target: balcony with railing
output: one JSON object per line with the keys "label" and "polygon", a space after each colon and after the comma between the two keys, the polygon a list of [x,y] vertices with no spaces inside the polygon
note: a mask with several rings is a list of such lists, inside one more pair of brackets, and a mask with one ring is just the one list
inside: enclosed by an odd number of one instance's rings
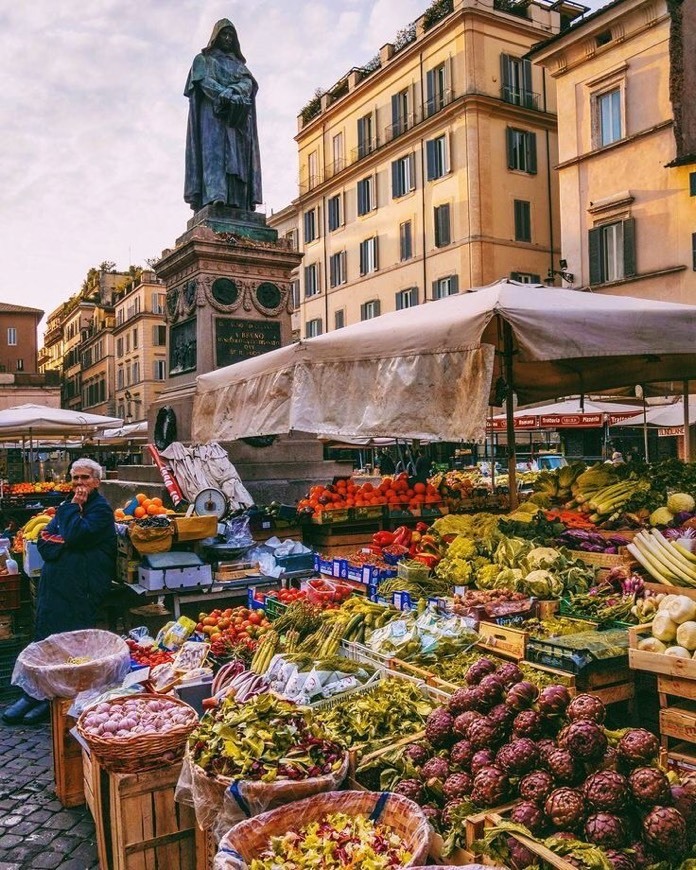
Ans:
{"label": "balcony with railing", "polygon": [[540,94],[512,86],[504,85],[501,89],[501,99],[507,103],[538,111],[539,110]]}

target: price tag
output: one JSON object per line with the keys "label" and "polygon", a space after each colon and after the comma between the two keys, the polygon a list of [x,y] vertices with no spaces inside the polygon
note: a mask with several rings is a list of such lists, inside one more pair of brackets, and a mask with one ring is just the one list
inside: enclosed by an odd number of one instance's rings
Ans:
{"label": "price tag", "polygon": [[142,667],[128,673],[124,679],[122,685],[123,688],[127,688],[134,685],[144,682],[149,679],[150,671],[150,667]]}
{"label": "price tag", "polygon": [[397,620],[392,623],[392,636],[396,638],[403,637],[407,632],[407,626],[405,620]]}
{"label": "price tag", "polygon": [[366,585],[370,585],[372,581],[372,576],[373,572],[371,566],[363,565],[362,568],[362,583]]}

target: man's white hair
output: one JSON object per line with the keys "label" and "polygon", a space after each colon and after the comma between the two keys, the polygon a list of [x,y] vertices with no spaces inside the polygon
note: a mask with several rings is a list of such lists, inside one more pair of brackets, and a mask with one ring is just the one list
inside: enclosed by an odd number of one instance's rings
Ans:
{"label": "man's white hair", "polygon": [[88,470],[94,478],[101,481],[102,477],[102,468],[98,463],[91,459],[87,458],[82,458],[76,460],[72,465],[70,470],[72,475],[73,470],[82,468]]}

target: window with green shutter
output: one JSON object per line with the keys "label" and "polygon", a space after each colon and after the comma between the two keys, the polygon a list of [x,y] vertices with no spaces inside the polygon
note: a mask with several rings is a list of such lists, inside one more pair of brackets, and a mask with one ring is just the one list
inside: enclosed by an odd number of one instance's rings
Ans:
{"label": "window with green shutter", "polygon": [[434,223],[435,247],[443,247],[449,245],[451,241],[450,216],[450,208],[449,203],[434,207]]}
{"label": "window with green shutter", "polygon": [[536,174],[537,168],[536,134],[532,132],[509,127],[506,129],[508,169],[525,172],[531,174]]}
{"label": "window with green shutter", "polygon": [[514,214],[515,240],[522,242],[531,242],[531,207],[529,202],[515,199],[514,202]]}
{"label": "window with green shutter", "polygon": [[625,220],[604,224],[590,230],[588,234],[590,284],[607,283],[634,276],[637,272],[635,234],[635,219],[631,218]]}

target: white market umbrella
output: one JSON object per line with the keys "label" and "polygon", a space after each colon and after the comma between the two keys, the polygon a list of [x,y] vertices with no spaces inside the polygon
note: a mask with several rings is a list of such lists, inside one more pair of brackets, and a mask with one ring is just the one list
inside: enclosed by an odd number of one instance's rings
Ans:
{"label": "white market umbrella", "polygon": [[625,385],[696,377],[696,306],[529,285],[503,280],[492,285],[375,318],[267,353],[198,377],[193,416],[193,439],[229,440],[296,430],[340,438],[397,436],[402,438],[483,441],[488,407],[505,401],[509,432],[510,487],[514,492],[514,394],[520,403],[538,402],[565,395],[584,394]]}

